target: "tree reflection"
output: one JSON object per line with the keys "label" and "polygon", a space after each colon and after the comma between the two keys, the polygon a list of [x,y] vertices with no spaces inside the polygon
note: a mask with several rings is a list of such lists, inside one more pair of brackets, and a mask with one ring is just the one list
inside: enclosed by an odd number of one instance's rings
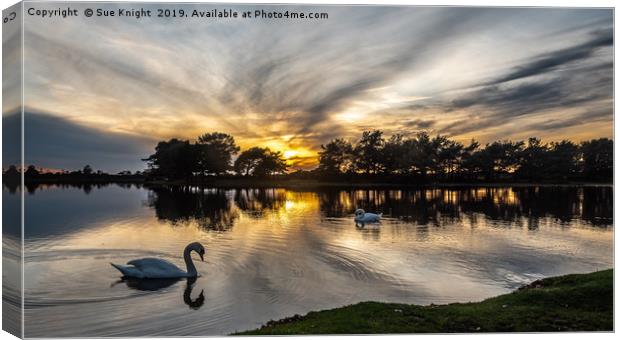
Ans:
{"label": "tree reflection", "polygon": [[148,204],[155,209],[155,212],[158,219],[169,221],[174,224],[183,223],[183,224],[195,221],[199,227],[207,230],[224,231],[231,229],[240,215],[232,203],[225,190],[219,189],[206,189],[194,187],[181,187],[171,186],[169,187],[163,187],[151,188],[149,195]]}
{"label": "tree reflection", "polygon": [[[122,188],[129,189],[134,188],[138,189],[142,188],[142,184],[138,183],[121,183],[123,182],[115,183],[110,182],[92,183],[86,182],[64,183],[49,183],[27,182],[24,186],[27,193],[31,195],[36,193],[37,190],[41,190],[57,188],[76,188],[82,190],[86,194],[90,194],[95,189],[99,189],[114,185]],[[21,190],[21,185],[19,181],[4,181],[2,185],[8,189],[9,193],[14,194]]]}
{"label": "tree reflection", "polygon": [[370,212],[383,212],[386,216],[421,225],[442,225],[448,222],[456,222],[465,218],[475,225],[475,214],[482,214],[491,220],[513,221],[526,223],[528,228],[537,229],[540,218],[550,217],[566,223],[578,218],[598,226],[607,226],[613,224],[613,188],[607,187],[542,186],[538,187],[525,186],[523,187],[441,188],[413,190],[326,190],[319,193],[319,203],[322,213],[327,217],[343,217],[352,215],[355,209],[362,208]]}
{"label": "tree reflection", "polygon": [[286,203],[286,189],[273,189],[239,189],[234,191],[234,200],[236,205],[247,214],[252,217],[259,218],[263,217],[266,212],[271,211],[276,211],[282,209]]}
{"label": "tree reflection", "polygon": [[154,208],[158,219],[169,221],[173,224],[195,222],[202,228],[207,230],[226,231],[233,227],[241,211],[253,218],[263,218],[266,212],[280,210],[285,206],[286,198],[286,189],[213,189],[194,187],[171,186],[169,187],[155,187],[150,189],[148,205]]}
{"label": "tree reflection", "polygon": [[[295,194],[290,190],[281,188],[261,189],[219,189],[185,186],[150,187],[148,205],[154,208],[157,218],[177,224],[195,222],[203,229],[221,231],[230,230],[242,213],[252,218],[263,218],[270,213],[292,213],[289,208],[302,201],[318,203],[317,213],[329,218],[352,217],[356,208],[362,208],[369,212],[382,212],[386,216],[419,225],[442,226],[448,223],[468,222],[473,226],[477,226],[481,214],[488,221],[509,221],[532,230],[537,229],[541,218],[553,218],[562,225],[579,218],[596,226],[607,227],[613,225],[613,186],[542,186],[486,187],[453,187],[406,190],[383,189],[346,190],[334,188]],[[41,184],[29,183],[24,190],[33,195],[38,190],[71,187],[79,188],[87,194],[111,184]],[[20,185],[3,182],[10,195],[21,191]],[[127,189],[134,187],[141,189],[140,184],[116,184]]]}

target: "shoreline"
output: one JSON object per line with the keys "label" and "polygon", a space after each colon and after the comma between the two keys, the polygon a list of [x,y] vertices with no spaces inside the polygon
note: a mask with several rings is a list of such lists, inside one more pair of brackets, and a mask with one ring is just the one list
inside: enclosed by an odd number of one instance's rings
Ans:
{"label": "shoreline", "polygon": [[[38,179],[26,180],[25,186],[48,185],[91,185],[114,184],[127,184],[142,185],[146,187],[167,186],[192,186],[218,188],[274,188],[307,189],[334,188],[366,188],[385,189],[406,188],[410,189],[441,188],[496,187],[613,187],[613,182],[573,181],[550,181],[528,182],[515,181],[471,182],[391,182],[371,181],[365,182],[357,181],[343,181],[304,179],[270,179],[248,178],[220,178],[193,180],[151,180],[132,178],[111,178],[104,178]],[[19,183],[10,183],[17,186]],[[5,185],[10,184],[4,180]]]}
{"label": "shoreline", "polygon": [[310,312],[303,316],[298,315],[268,322],[257,329],[234,333],[230,335],[300,335],[323,334],[372,334],[510,332],[613,331],[613,268],[586,274],[572,274],[547,278],[535,281],[510,293],[475,302],[425,306],[393,303],[364,302],[332,309]]}

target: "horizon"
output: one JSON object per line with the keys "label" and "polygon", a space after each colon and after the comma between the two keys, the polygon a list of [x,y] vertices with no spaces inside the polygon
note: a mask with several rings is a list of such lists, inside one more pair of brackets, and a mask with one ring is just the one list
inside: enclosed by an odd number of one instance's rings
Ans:
{"label": "horizon", "polygon": [[[496,142],[502,143],[507,142],[522,143],[526,146],[529,139],[532,138],[540,140],[542,146],[552,147],[552,143],[567,141],[574,143],[577,147],[583,143],[596,140],[607,139],[613,141],[613,137],[604,137],[580,140],[576,141],[568,139],[556,140],[547,140],[541,139],[536,136],[531,136],[521,139],[500,139],[481,143],[473,138],[467,142],[479,144],[476,150],[481,150]],[[23,166],[18,164],[3,164],[3,172],[7,170],[9,166],[15,166],[19,171],[23,171],[30,166],[33,166],[42,173],[65,173],[77,171],[81,171],[84,166],[91,166],[91,164],[78,165],[71,168],[54,168],[39,164],[25,162]],[[288,156],[280,150],[274,150],[271,151],[279,151],[289,167],[286,172],[290,174],[297,171],[312,171],[318,169],[318,153],[316,154],[317,164],[310,167],[295,167],[293,162],[295,157]],[[126,169],[115,171],[106,171],[93,166],[93,171],[102,171],[106,174],[111,174],[128,171],[133,172],[142,172],[151,170],[147,167],[146,155],[138,160],[145,166],[137,169]],[[36,112],[25,110],[24,115],[30,120],[34,117],[43,117],[44,120],[50,119],[46,113]],[[415,137],[415,133],[429,133],[423,129],[404,133],[398,133],[407,139]],[[9,124],[13,122],[12,117],[19,117],[20,112],[16,112],[4,117]],[[233,162],[237,159],[240,154],[247,150],[242,148],[238,153],[232,155]],[[359,138],[344,140],[354,145],[359,142]],[[34,125],[26,124],[32,127],[41,128],[44,124],[36,121]],[[390,135],[385,135],[383,130],[379,130],[383,135],[384,142],[389,140]],[[196,138],[186,139],[191,143],[197,143],[198,135]],[[151,145],[154,153],[156,143],[164,141],[152,141]],[[446,137],[438,133],[436,134],[429,134],[430,137]],[[26,138],[26,148],[30,149],[31,145],[28,145],[30,141]],[[359,131],[359,137],[361,137],[362,133],[371,131]],[[181,138],[173,137],[171,139],[186,140]],[[463,147],[467,147],[468,143],[462,143]],[[130,138],[135,136],[127,135],[126,137]],[[80,126],[84,128],[88,130],[87,126]],[[39,157],[37,153],[33,158]],[[117,138],[123,135],[117,134]],[[66,145],[67,149],[72,146]],[[35,150],[36,153],[42,150]],[[9,131],[14,131],[17,129],[12,129]],[[210,132],[219,132],[217,131],[207,131]],[[77,132],[83,134],[85,132]],[[71,142],[66,143],[71,145]],[[72,164],[79,164],[74,162]]]}
{"label": "horizon", "polygon": [[[232,135],[243,150],[256,145],[284,153],[293,168],[314,169],[320,145],[338,137],[356,141],[364,130],[380,129],[388,136],[396,133],[426,131],[432,135],[443,134],[466,145],[472,138],[483,144],[497,140],[522,140],[536,136],[547,142],[567,139],[576,142],[599,138],[613,138],[613,11],[606,9],[528,8],[482,8],[303,6],[260,6],[329,13],[329,19],[315,21],[273,20],[239,21],[224,19],[175,23],[145,19],[122,21],[112,27],[105,18],[25,18],[25,106],[29,112],[38,112],[36,134],[26,134],[27,144],[40,153],[27,155],[26,162],[48,168],[73,168],[82,163],[107,172],[142,170],[147,166],[139,160],[153,152],[157,141],[173,138],[193,140],[202,133],[218,131]],[[208,8],[232,8],[238,10],[258,7],[213,5]],[[87,5],[75,3],[71,6],[80,9]],[[41,3],[40,9],[55,6]],[[182,5],[189,10],[196,6]]]}

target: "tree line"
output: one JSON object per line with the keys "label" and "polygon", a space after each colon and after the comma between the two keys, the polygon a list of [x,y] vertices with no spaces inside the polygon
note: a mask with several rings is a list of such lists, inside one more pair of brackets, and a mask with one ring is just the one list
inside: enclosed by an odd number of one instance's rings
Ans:
{"label": "tree line", "polygon": [[[233,137],[224,133],[215,132],[202,135],[193,143],[188,140],[172,139],[166,141],[160,141],[155,148],[155,153],[144,159],[147,163],[151,176],[163,176],[174,179],[191,178],[191,177],[213,175],[211,176],[227,175],[233,172],[239,175],[260,177],[286,173],[288,166],[281,152],[259,147],[253,147],[239,153],[241,148],[237,146]],[[234,156],[238,154],[237,158],[233,161]]]}
{"label": "tree line", "polygon": [[[576,143],[566,140],[544,143],[539,138],[530,138],[524,141],[497,141],[483,145],[473,140],[467,145],[442,135],[432,136],[426,132],[419,132],[409,137],[399,133],[386,138],[381,130],[363,131],[357,142],[336,138],[321,146],[318,156],[318,166],[313,170],[287,173],[289,167],[281,152],[255,146],[242,151],[231,135],[219,132],[205,133],[193,141],[175,138],[157,143],[154,153],[142,160],[146,162],[148,169],[136,172],[124,171],[112,176],[87,165],[81,170],[51,174],[41,173],[32,165],[24,170],[26,179],[53,180],[144,180],[161,178],[172,180],[186,180],[209,176],[229,176],[265,177],[277,175],[281,178],[318,179],[336,181],[364,181],[401,182],[518,180],[529,181],[552,180],[594,180],[607,181],[613,179],[613,141],[607,137]],[[15,166],[11,166],[4,172],[5,180],[18,180],[21,174]]]}
{"label": "tree line", "polygon": [[558,142],[544,143],[539,138],[530,138],[526,141],[497,141],[483,145],[473,140],[467,145],[441,135],[431,137],[427,132],[420,132],[409,138],[399,133],[386,138],[381,130],[363,131],[361,138],[355,143],[339,138],[321,146],[317,171],[328,177],[359,174],[370,175],[385,175],[412,176],[424,179],[443,180],[486,180],[509,179],[540,180],[545,179],[586,179],[605,180],[613,178],[613,141],[607,138],[594,139],[577,144],[567,140]]}
{"label": "tree line", "polygon": [[[467,145],[442,135],[431,136],[426,132],[421,132],[409,137],[402,134],[396,134],[386,138],[381,130],[363,131],[360,138],[355,143],[339,137],[322,146],[318,156],[318,167],[311,171],[298,171],[290,176],[336,179],[359,177],[369,177],[414,178],[422,180],[452,181],[457,180],[527,180],[531,181],[548,179],[561,180],[582,179],[607,180],[613,177],[613,141],[607,138],[594,139],[577,144],[567,140],[556,142],[544,143],[538,138],[530,138],[525,141],[497,141],[483,145],[473,140]],[[144,160],[148,163],[149,173],[174,178],[185,178],[204,175],[232,175],[261,177],[287,173],[288,166],[281,152],[259,147],[253,147],[241,152],[233,137],[224,133],[215,132],[202,135],[193,143],[187,140],[174,139],[159,142],[154,153]]]}

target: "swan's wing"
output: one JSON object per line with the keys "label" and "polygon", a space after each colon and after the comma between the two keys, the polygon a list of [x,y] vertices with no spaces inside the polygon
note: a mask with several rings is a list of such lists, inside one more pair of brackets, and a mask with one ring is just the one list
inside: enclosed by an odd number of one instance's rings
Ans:
{"label": "swan's wing", "polygon": [[186,273],[172,263],[166,260],[158,258],[143,258],[130,261],[126,264],[132,265],[136,268],[143,273],[143,277],[148,278],[160,278],[181,277],[186,276]]}
{"label": "swan's wing", "polygon": [[142,278],[144,277],[142,272],[137,268],[132,266],[125,266],[119,265],[112,263],[110,263],[111,265],[122,273],[124,277]]}
{"label": "swan's wing", "polygon": [[370,213],[366,213],[364,216],[364,221],[369,222],[377,222],[380,220],[381,216],[376,214]]}

